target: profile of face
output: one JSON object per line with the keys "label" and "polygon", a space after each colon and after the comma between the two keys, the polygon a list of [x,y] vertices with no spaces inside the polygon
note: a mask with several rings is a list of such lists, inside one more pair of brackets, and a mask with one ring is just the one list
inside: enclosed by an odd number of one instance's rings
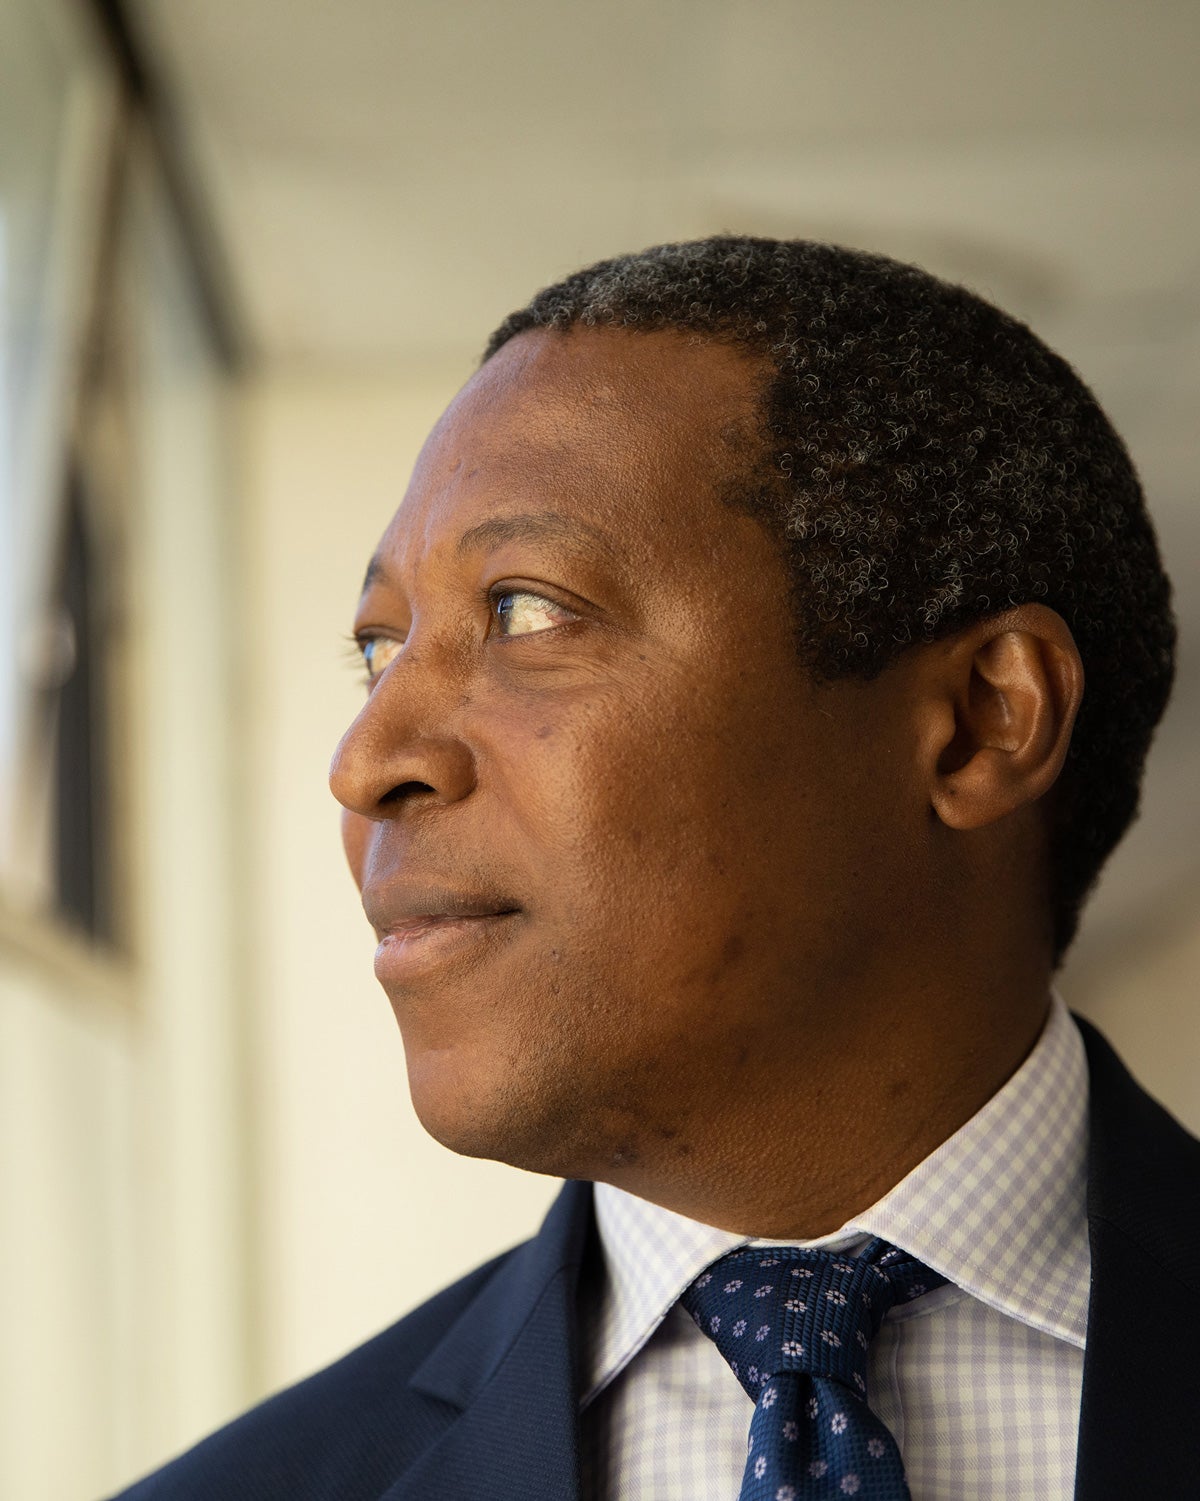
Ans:
{"label": "profile of face", "polygon": [[435,427],[373,561],[353,626],[369,671],[367,700],[336,751],[331,772],[351,867],[379,942],[375,969],[400,1024],[415,1109],[430,1133],[454,1149],[553,1173],[629,1183],[690,1155],[704,1132],[737,1129],[741,1090],[797,1088],[797,1062],[856,1027],[852,1001],[883,940],[905,922],[896,875],[921,847],[929,803],[912,784],[902,679],[816,686],[797,660],[783,558],[762,525],[720,498],[755,416],[756,367],[734,349],[673,334],[578,329],[520,334],[477,371]]}

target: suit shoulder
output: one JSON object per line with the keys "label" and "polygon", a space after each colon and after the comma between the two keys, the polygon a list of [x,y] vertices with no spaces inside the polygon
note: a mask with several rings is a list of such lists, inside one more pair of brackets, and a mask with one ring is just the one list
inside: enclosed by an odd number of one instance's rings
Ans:
{"label": "suit shoulder", "polygon": [[114,1497],[112,1501],[198,1501],[219,1496],[224,1501],[299,1501],[336,1496],[339,1501],[363,1501],[377,1497],[408,1459],[432,1441],[454,1413],[445,1403],[409,1389],[409,1378],[451,1325],[513,1254],[512,1250],[479,1267],[332,1364],[265,1400],[163,1467]]}

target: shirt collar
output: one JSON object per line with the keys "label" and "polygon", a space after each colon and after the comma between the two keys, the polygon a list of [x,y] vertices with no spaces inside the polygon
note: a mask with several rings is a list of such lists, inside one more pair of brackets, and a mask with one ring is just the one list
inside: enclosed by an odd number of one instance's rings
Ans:
{"label": "shirt collar", "polygon": [[[978,1112],[884,1196],[837,1231],[818,1239],[788,1243],[811,1248],[848,1250],[876,1235],[902,1247],[966,1292],[1010,1317],[1082,1349],[1085,1343],[1090,1259],[1086,1221],[1087,1067],[1082,1038],[1061,999],[1055,993],[1041,1037],[1020,1068]],[[592,1362],[585,1403],[611,1382],[638,1353],[691,1282],[713,1261],[745,1244],[775,1244],[707,1226],[608,1185],[595,1186],[596,1218],[606,1275],[598,1298],[585,1314]]]}

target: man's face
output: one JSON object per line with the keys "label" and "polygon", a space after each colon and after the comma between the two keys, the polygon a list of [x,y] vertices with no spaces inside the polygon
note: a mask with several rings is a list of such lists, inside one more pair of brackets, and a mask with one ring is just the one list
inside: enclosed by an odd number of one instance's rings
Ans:
{"label": "man's face", "polygon": [[888,686],[814,688],[796,661],[783,564],[762,526],[719,500],[740,434],[753,429],[756,369],[735,351],[670,335],[580,330],[521,334],[481,369],[453,402],[424,447],[406,497],[384,536],[354,623],[374,674],[365,705],[338,748],[332,770],[350,862],[380,942],[375,967],[402,1029],[415,1108],[429,1131],[454,1149],[560,1174],[637,1183],[643,1169],[702,1150],[705,1131],[737,1129],[739,1091],[813,1086],[795,1072],[807,1037],[853,1026],[845,1005],[868,963],[875,923],[890,920],[891,854],[905,842],[904,756],[891,753]]}

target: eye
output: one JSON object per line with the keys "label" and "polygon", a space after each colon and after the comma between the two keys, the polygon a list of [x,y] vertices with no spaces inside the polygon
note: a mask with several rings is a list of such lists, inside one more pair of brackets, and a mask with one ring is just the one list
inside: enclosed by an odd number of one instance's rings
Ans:
{"label": "eye", "polygon": [[538,633],[576,619],[575,615],[564,607],[531,591],[515,589],[501,589],[492,593],[491,602],[500,637],[512,637]]}
{"label": "eye", "polygon": [[402,649],[403,643],[390,638],[379,636],[365,636],[357,638],[357,644],[367,675],[368,684],[372,685],[376,682]]}

